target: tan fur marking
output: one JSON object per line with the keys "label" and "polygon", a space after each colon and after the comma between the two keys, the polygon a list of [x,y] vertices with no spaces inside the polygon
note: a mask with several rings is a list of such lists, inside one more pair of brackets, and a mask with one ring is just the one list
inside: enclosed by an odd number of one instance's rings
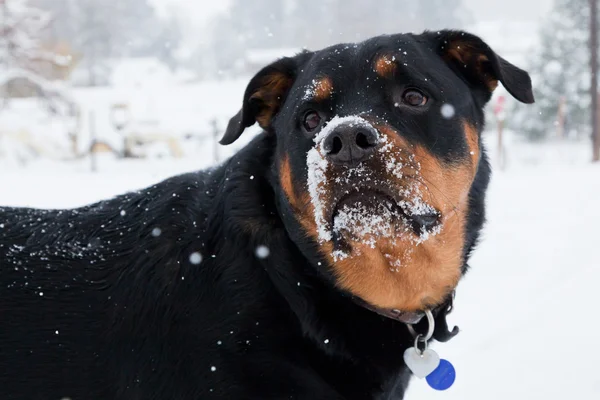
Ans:
{"label": "tan fur marking", "polygon": [[382,77],[388,78],[392,77],[395,73],[397,66],[395,61],[392,56],[383,54],[376,59],[374,65],[374,69],[377,74]]}
{"label": "tan fur marking", "polygon": [[292,175],[289,161],[289,157],[286,153],[282,161],[279,170],[279,175],[281,186],[289,202],[294,208],[298,209],[299,204],[296,196],[292,179]]}
{"label": "tan fur marking", "polygon": [[481,53],[470,44],[459,40],[455,40],[450,44],[446,54],[447,61],[453,61],[461,67],[466,66],[473,69],[482,79],[491,92],[495,90],[498,85],[498,81],[489,68],[489,60],[487,56]]}
{"label": "tan fur marking", "polygon": [[477,129],[472,124],[465,120],[464,119],[463,124],[464,130],[467,143],[472,164],[472,168],[474,168],[474,173],[476,173],[479,160],[480,156],[479,145],[479,135]]}
{"label": "tan fur marking", "polygon": [[281,186],[290,204],[296,215],[298,220],[305,229],[309,232],[310,236],[316,238],[317,236],[317,229],[312,216],[307,212],[310,204],[310,198],[307,192],[299,198],[296,193],[288,154],[286,154],[282,160],[279,169],[279,177]]}
{"label": "tan fur marking", "polygon": [[263,106],[256,118],[257,121],[262,128],[267,128],[270,124],[272,117],[278,110],[281,104],[282,98],[289,89],[293,82],[291,78],[282,73],[273,73],[273,74],[266,76],[261,83],[260,87],[256,92],[252,94],[251,99],[258,99],[262,101]]}
{"label": "tan fur marking", "polygon": [[493,92],[498,86],[498,81],[489,70],[489,67],[486,67],[486,64],[489,64],[489,60],[487,56],[481,54],[477,57],[476,64],[476,68],[483,78],[490,91]]}
{"label": "tan fur marking", "polygon": [[326,100],[330,97],[333,92],[333,84],[332,79],[326,76],[315,80],[314,85],[314,100],[318,102]]}

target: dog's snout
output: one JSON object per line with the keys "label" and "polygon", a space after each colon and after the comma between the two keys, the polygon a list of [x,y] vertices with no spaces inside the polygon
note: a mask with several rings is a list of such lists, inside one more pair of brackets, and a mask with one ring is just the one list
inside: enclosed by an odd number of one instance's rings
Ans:
{"label": "dog's snout", "polygon": [[335,164],[346,165],[355,165],[365,160],[373,153],[378,141],[376,132],[372,128],[368,127],[341,126],[330,133],[325,139],[323,146],[327,158]]}

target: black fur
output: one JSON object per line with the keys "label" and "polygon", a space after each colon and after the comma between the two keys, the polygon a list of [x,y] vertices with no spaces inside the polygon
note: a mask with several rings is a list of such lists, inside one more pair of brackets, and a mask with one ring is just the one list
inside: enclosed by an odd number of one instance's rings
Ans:
{"label": "black fur", "polygon": [[[363,87],[364,59],[384,47],[394,47],[399,43],[416,54],[415,72],[433,75],[432,87],[443,81],[447,98],[480,129],[483,125],[482,105],[470,98],[480,87],[468,87],[437,55],[439,41],[434,34],[384,36],[357,45],[355,53],[338,54],[336,47],[298,56],[276,65],[288,71],[296,82],[270,126],[234,157],[215,169],[172,178],[146,189],[75,210],[0,209],[0,398],[4,400],[155,399],[402,399],[411,376],[402,361],[402,353],[413,341],[405,325],[362,308],[334,287],[324,259],[316,253],[317,246],[301,231],[279,185],[277,164],[284,153],[299,155],[292,161],[299,172],[311,141],[294,136],[301,87],[321,69],[330,73],[342,57],[347,92]],[[484,197],[490,172],[484,151],[470,195],[470,211],[464,255],[465,265],[484,221]],[[432,132],[441,121],[432,115],[415,117],[412,140],[426,141],[433,152],[443,158],[460,157],[464,146],[453,136],[435,140]],[[370,90],[385,90],[374,85],[360,96],[350,98],[336,109],[342,114],[368,106],[380,117],[394,120],[391,112],[382,108]],[[224,142],[232,143],[255,118],[248,108],[233,119]],[[445,308],[439,308],[436,338],[445,341],[451,336],[445,323]],[[522,80],[509,72],[504,78],[510,89],[521,93]],[[267,258],[256,257],[257,246],[265,246],[271,251]],[[189,261],[193,253],[203,256],[199,265]],[[305,176],[297,176],[299,186],[303,187]]]}

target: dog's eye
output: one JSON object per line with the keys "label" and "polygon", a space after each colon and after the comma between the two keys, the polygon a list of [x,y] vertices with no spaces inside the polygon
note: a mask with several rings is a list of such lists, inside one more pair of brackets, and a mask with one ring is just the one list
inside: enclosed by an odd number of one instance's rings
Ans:
{"label": "dog's eye", "polygon": [[408,89],[403,94],[403,102],[408,105],[416,107],[423,106],[427,103],[427,98],[424,94],[417,90],[413,89]]}
{"label": "dog's eye", "polygon": [[311,132],[315,130],[320,127],[322,119],[318,112],[314,111],[315,110],[310,110],[304,114],[303,125],[304,129],[308,132]]}

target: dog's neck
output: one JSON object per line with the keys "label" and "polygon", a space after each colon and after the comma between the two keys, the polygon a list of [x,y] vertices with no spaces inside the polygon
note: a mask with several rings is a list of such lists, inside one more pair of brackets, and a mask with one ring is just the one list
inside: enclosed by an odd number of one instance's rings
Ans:
{"label": "dog's neck", "polygon": [[[323,369],[332,368],[336,365],[345,365],[341,361],[350,361],[350,365],[375,387],[390,393],[403,393],[410,376],[402,359],[404,351],[414,343],[413,337],[404,323],[384,317],[357,304],[350,295],[339,290],[334,283],[317,251],[318,245],[306,237],[294,217],[294,213],[278,185],[276,170],[272,165],[276,139],[263,133],[219,169],[218,176],[231,210],[229,216],[235,222],[229,225],[226,233],[215,226],[214,232],[226,236],[226,240],[244,244],[248,253],[253,255],[256,248],[261,245],[271,249],[269,256],[263,259],[257,258],[248,264],[248,268],[261,268],[266,272],[272,284],[272,288],[281,298],[281,311],[295,319],[298,323],[290,325],[290,334],[307,344],[306,350],[311,352],[313,361]],[[448,337],[444,312],[438,312],[436,318],[436,339],[442,340]],[[425,329],[417,324],[416,329],[421,330]]]}

